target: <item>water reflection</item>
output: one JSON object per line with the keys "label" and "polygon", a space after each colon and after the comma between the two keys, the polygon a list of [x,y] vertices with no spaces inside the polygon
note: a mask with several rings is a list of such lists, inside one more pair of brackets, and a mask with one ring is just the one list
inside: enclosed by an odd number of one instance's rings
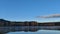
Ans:
{"label": "water reflection", "polygon": [[23,32],[21,31],[26,32],[40,32],[42,30],[56,30],[54,31],[58,30],[59,31],[60,30],[60,26],[13,26],[9,27],[5,26],[7,27],[0,27],[0,32],[6,33],[13,32]]}
{"label": "water reflection", "polygon": [[52,30],[40,30],[36,32],[22,32],[24,31],[20,32],[10,32],[6,34],[60,34],[60,31]]}

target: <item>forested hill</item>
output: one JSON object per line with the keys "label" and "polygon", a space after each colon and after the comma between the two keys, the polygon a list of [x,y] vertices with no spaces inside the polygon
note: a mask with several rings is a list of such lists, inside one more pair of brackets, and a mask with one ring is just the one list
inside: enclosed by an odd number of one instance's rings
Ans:
{"label": "forested hill", "polygon": [[28,21],[22,22],[12,21],[1,19],[0,20],[0,26],[60,26],[60,22],[46,22],[42,23],[34,21]]}

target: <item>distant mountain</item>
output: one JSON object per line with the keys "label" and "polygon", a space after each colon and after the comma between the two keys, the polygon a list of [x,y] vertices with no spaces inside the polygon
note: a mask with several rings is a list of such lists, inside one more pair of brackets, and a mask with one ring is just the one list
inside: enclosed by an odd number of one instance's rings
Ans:
{"label": "distant mountain", "polygon": [[2,19],[0,19],[0,22],[10,22],[10,21]]}

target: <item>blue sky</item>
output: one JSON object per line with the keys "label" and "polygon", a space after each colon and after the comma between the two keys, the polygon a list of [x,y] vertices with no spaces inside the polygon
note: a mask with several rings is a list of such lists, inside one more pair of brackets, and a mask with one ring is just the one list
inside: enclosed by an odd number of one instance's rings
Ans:
{"label": "blue sky", "polygon": [[41,22],[46,21],[60,21],[60,18],[51,18],[47,19],[37,18],[34,17],[38,16],[46,15],[53,14],[60,14],[60,0],[0,0],[0,18],[6,19],[7,20],[20,21],[37,21]]}

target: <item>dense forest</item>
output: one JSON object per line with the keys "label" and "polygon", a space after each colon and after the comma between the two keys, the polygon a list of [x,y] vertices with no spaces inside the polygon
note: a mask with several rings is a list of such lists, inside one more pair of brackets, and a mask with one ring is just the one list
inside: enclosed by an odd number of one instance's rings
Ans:
{"label": "dense forest", "polygon": [[50,22],[46,23],[48,22],[43,23],[39,23],[35,21],[29,21],[31,22],[27,21],[23,22],[11,21],[6,20],[2,19],[0,19],[0,26],[60,26],[60,22]]}

